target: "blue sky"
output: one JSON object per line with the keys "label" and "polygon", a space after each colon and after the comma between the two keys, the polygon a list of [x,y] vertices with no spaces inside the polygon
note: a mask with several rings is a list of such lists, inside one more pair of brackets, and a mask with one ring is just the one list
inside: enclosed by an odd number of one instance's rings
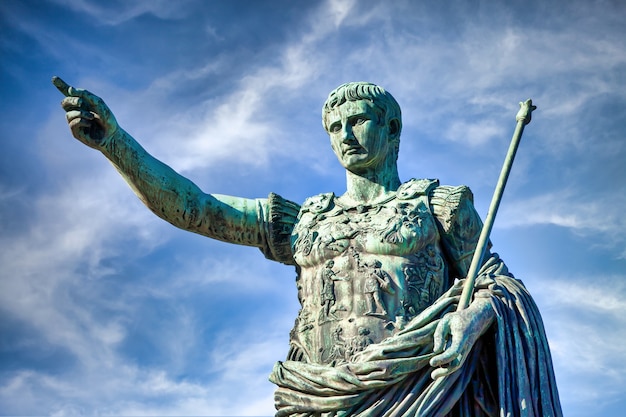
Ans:
{"label": "blue sky", "polygon": [[267,1],[169,1],[3,0],[0,4],[0,413],[6,415],[273,415],[273,385],[266,380],[275,361],[285,358],[289,331],[298,309],[292,268],[270,263],[256,249],[231,246],[176,229],[149,213],[101,154],[72,139],[59,104],[62,97],[49,82],[53,74],[104,97],[122,126],[153,154],[209,192],[256,198],[275,192],[298,203],[319,192],[343,193],[346,180],[321,126],[321,107],[329,91],[343,82],[364,80],[380,84],[394,95],[402,107],[404,124],[399,165],[401,179],[433,177],[446,184],[467,184],[474,190],[477,209],[484,217],[513,130],[519,102],[531,97],[538,108],[527,127],[492,236],[494,247],[518,278],[525,282],[543,313],[564,411],[570,417],[620,415],[626,406],[626,209],[626,5],[620,1]]}

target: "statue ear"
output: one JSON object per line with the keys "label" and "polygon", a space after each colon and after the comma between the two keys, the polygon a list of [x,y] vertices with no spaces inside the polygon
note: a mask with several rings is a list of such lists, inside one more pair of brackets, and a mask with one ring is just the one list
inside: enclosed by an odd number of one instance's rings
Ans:
{"label": "statue ear", "polygon": [[390,137],[395,139],[399,136],[400,126],[398,118],[394,118],[389,121],[389,131]]}

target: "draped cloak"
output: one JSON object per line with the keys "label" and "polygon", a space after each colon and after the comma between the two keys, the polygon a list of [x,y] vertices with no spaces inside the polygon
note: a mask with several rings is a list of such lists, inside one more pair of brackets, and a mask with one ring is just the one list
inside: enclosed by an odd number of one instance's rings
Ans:
{"label": "draped cloak", "polygon": [[[478,277],[474,296],[489,298],[496,314],[495,322],[473,347],[460,369],[448,375],[432,380],[429,361],[433,356],[433,335],[438,323],[445,314],[455,310],[463,285],[463,279],[456,279],[449,289],[427,308],[414,317],[400,330],[391,336],[368,346],[345,363],[331,365],[293,360],[277,362],[269,379],[278,386],[275,396],[276,417],[375,416],[402,417],[457,416],[521,417],[562,416],[549,348],[542,321],[537,307],[521,281],[513,277],[497,254],[488,253]],[[275,195],[269,195],[270,210],[266,213],[268,245],[264,252],[268,258],[293,264],[286,239],[297,220],[298,206]],[[436,189],[447,191],[432,180],[424,190],[430,197],[432,210],[445,234],[445,222],[468,223],[440,213],[456,213],[449,203],[432,206]],[[471,193],[465,186],[454,204],[471,206],[470,215],[477,217],[471,203]],[[454,246],[459,244],[443,237],[442,245]],[[455,253],[449,247],[446,253]]]}

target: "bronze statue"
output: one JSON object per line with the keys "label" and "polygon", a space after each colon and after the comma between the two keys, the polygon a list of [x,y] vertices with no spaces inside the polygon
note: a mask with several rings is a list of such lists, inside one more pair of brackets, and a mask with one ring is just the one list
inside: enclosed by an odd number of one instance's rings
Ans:
{"label": "bronze statue", "polygon": [[401,183],[396,166],[402,125],[400,107],[394,98],[381,87],[368,83],[347,83],[332,91],[322,109],[323,126],[330,136],[332,149],[346,171],[347,189],[341,197],[330,193],[309,197],[301,206],[272,193],[265,199],[249,199],[203,193],[196,185],[150,155],[119,125],[103,100],[87,91],[73,88],[56,77],[54,83],[67,97],[62,101],[73,136],[101,152],[111,161],[141,200],[158,216],[180,228],[228,242],[258,247],[268,259],[295,266],[301,308],[291,334],[287,360],[277,363],[269,379],[277,385],[276,397],[277,416],[560,416],[561,412],[549,350],[539,312],[522,283],[513,277],[497,254],[487,251],[473,291],[473,300],[466,309],[455,311],[483,223],[473,207],[471,190],[464,186],[442,186],[437,180],[415,179]]}

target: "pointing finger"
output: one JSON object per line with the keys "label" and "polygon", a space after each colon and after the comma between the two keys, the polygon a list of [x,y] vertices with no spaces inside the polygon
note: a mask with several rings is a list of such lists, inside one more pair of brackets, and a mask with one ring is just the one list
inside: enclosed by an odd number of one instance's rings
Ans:
{"label": "pointing finger", "polygon": [[52,79],[52,82],[59,91],[67,97],[81,97],[85,99],[89,104],[93,105],[97,105],[97,97],[92,94],[86,90],[72,87],[59,77],[55,75]]}
{"label": "pointing finger", "polygon": [[71,95],[70,90],[71,86],[64,81],[59,77],[57,76],[53,76],[52,78],[52,82],[57,89],[63,94],[67,97]]}

